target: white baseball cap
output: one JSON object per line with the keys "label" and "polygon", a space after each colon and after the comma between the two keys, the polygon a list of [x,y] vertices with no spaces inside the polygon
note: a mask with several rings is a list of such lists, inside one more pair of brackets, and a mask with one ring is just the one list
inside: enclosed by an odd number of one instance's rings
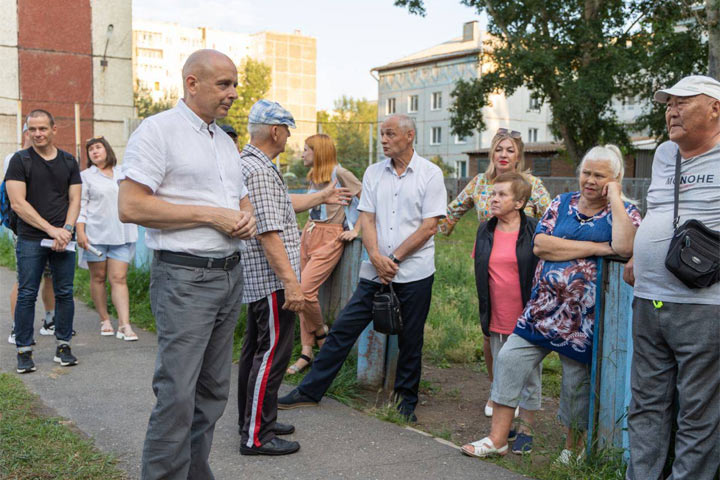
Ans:
{"label": "white baseball cap", "polygon": [[658,90],[654,95],[654,101],[661,103],[667,103],[670,96],[686,97],[704,94],[720,101],[720,82],[711,77],[699,75],[691,75],[683,78],[671,88]]}

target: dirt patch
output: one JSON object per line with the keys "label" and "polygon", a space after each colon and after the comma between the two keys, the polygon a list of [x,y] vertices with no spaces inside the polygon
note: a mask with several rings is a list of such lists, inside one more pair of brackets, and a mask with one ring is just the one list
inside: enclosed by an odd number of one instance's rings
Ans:
{"label": "dirt patch", "polygon": [[[483,410],[490,393],[490,382],[486,373],[481,372],[479,368],[465,365],[452,365],[446,369],[424,364],[419,400],[419,404],[416,410],[418,421],[415,428],[460,445],[477,440],[487,435],[490,431],[491,418],[485,417]],[[560,450],[564,437],[564,429],[557,419],[558,399],[549,397],[543,397],[543,405],[536,417],[533,463],[546,461]],[[368,408],[381,407],[386,396],[370,391],[363,393],[363,401]],[[518,455],[506,455],[506,461],[521,462],[522,458]]]}

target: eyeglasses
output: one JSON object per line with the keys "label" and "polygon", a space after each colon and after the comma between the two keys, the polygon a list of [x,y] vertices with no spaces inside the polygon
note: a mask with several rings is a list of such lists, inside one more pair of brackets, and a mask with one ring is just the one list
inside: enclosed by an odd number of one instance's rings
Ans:
{"label": "eyeglasses", "polygon": [[92,142],[103,140],[104,140],[104,136],[96,136],[98,137],[93,137],[86,140],[86,145],[90,144]]}
{"label": "eyeglasses", "polygon": [[496,131],[496,135],[504,135],[509,136],[516,139],[521,139],[521,132],[513,130],[509,130],[505,128],[500,128]]}

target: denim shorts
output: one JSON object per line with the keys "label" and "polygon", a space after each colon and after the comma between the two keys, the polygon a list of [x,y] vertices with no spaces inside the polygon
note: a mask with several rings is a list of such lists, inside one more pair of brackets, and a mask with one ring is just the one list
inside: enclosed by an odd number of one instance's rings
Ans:
{"label": "denim shorts", "polygon": [[106,261],[108,258],[120,261],[126,263],[130,263],[133,252],[134,243],[128,243],[117,245],[111,245],[101,244],[91,245],[102,253],[102,256],[97,256],[89,251],[85,250],[83,253],[83,258],[89,263]]}

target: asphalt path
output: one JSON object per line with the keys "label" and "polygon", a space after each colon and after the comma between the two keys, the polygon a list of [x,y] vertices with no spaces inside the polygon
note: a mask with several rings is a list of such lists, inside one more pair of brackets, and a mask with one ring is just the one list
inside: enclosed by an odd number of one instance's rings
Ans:
{"label": "asphalt path", "polygon": [[[330,399],[324,399],[319,407],[280,411],[279,421],[296,425],[296,433],[286,438],[299,441],[302,449],[296,454],[280,457],[240,456],[236,409],[237,365],[233,365],[232,383],[228,405],[216,428],[210,462],[217,480],[233,479],[413,479],[473,479],[516,480],[524,477],[487,462],[463,456],[455,446],[412,429],[381,421]],[[100,336],[98,316],[81,301],[76,301],[74,328],[78,333],[72,343],[72,350],[79,360],[78,366],[64,368],[53,362],[55,339],[39,335],[42,303],[38,300],[34,357],[38,371],[20,376],[31,391],[38,395],[51,412],[70,421],[93,440],[96,447],[117,457],[119,467],[127,472],[130,478],[139,478],[142,446],[147,423],[154,401],[151,385],[156,353],[156,335],[136,328],[140,341],[131,342]],[[10,326],[8,295],[15,279],[15,272],[0,267],[0,333],[0,370],[15,374],[16,354],[14,346],[7,342]],[[281,394],[291,388],[284,385]]]}

